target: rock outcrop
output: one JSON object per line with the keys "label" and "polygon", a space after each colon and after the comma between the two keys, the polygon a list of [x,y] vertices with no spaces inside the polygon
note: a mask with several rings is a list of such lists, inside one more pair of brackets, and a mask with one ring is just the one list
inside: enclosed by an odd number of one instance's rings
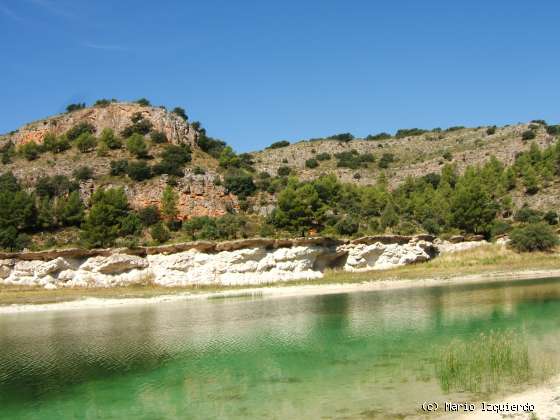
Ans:
{"label": "rock outcrop", "polygon": [[353,242],[335,240],[327,238],[307,238],[291,240],[255,239],[217,243],[209,242],[196,242],[158,247],[147,247],[134,249],[96,250],[71,250],[13,254],[5,253],[0,256],[0,284],[40,286],[47,288],[68,287],[108,287],[150,283],[165,286],[214,285],[254,285],[301,279],[320,279],[327,268],[336,268],[348,271],[380,270],[428,260],[437,254],[436,248],[422,237],[382,236],[364,238]]}

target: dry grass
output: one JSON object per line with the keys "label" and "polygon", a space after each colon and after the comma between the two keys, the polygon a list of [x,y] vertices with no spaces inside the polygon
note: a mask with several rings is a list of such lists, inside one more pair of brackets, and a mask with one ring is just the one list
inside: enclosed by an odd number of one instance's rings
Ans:
{"label": "dry grass", "polygon": [[[289,282],[251,286],[251,289],[262,287],[281,287],[299,285],[308,285],[354,283],[385,280],[445,278],[455,278],[467,275],[490,274],[514,274],[518,272],[534,270],[560,269],[560,253],[532,253],[520,254],[496,245],[486,245],[475,249],[441,256],[426,263],[411,265],[388,270],[351,273],[340,271],[327,271],[324,278],[316,280],[298,280]],[[19,304],[33,304],[50,303],[75,300],[85,298],[142,298],[183,293],[204,293],[228,290],[246,290],[248,286],[217,286],[163,287],[146,282],[147,284],[127,287],[47,290],[38,287],[0,286],[0,305]]]}

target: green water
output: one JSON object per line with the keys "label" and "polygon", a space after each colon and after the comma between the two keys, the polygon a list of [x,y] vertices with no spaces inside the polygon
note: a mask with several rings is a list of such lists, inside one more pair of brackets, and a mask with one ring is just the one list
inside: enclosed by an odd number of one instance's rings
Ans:
{"label": "green water", "polygon": [[441,351],[454,341],[467,342],[477,339],[480,333],[513,332],[522,336],[531,374],[521,382],[504,377],[492,395],[520,390],[556,372],[560,356],[560,279],[499,284],[282,298],[233,299],[181,302],[142,306],[0,316],[0,418],[23,419],[113,418],[118,419],[207,419],[222,418],[241,419],[382,418],[418,413],[421,402],[487,397],[489,395],[461,389],[445,389],[437,372]]}

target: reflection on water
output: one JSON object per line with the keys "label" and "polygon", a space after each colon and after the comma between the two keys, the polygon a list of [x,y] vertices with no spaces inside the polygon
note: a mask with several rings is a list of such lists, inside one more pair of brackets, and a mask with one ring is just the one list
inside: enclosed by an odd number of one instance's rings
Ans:
{"label": "reflection on water", "polygon": [[369,418],[418,412],[420,401],[474,398],[484,391],[508,393],[556,372],[559,359],[560,279],[509,284],[468,286],[269,299],[180,302],[147,306],[0,316],[0,418],[50,419],[66,418],[196,418]]}

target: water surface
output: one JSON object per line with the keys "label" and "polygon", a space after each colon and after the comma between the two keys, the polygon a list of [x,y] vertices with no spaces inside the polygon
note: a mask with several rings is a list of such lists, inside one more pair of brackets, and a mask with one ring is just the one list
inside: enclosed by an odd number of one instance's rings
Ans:
{"label": "water surface", "polygon": [[[105,418],[165,419],[172,418],[207,419],[217,418],[296,419],[318,418],[335,419],[385,418],[418,413],[421,402],[485,398],[523,389],[556,372],[560,357],[560,279],[482,285],[441,287],[297,297],[189,301],[130,307],[0,315],[0,418],[20,419]],[[474,343],[482,334],[513,334],[524,339],[515,345],[526,355],[529,373],[521,379],[500,376],[493,389],[468,389],[463,385],[446,386],[442,373],[442,356],[452,343]]]}

